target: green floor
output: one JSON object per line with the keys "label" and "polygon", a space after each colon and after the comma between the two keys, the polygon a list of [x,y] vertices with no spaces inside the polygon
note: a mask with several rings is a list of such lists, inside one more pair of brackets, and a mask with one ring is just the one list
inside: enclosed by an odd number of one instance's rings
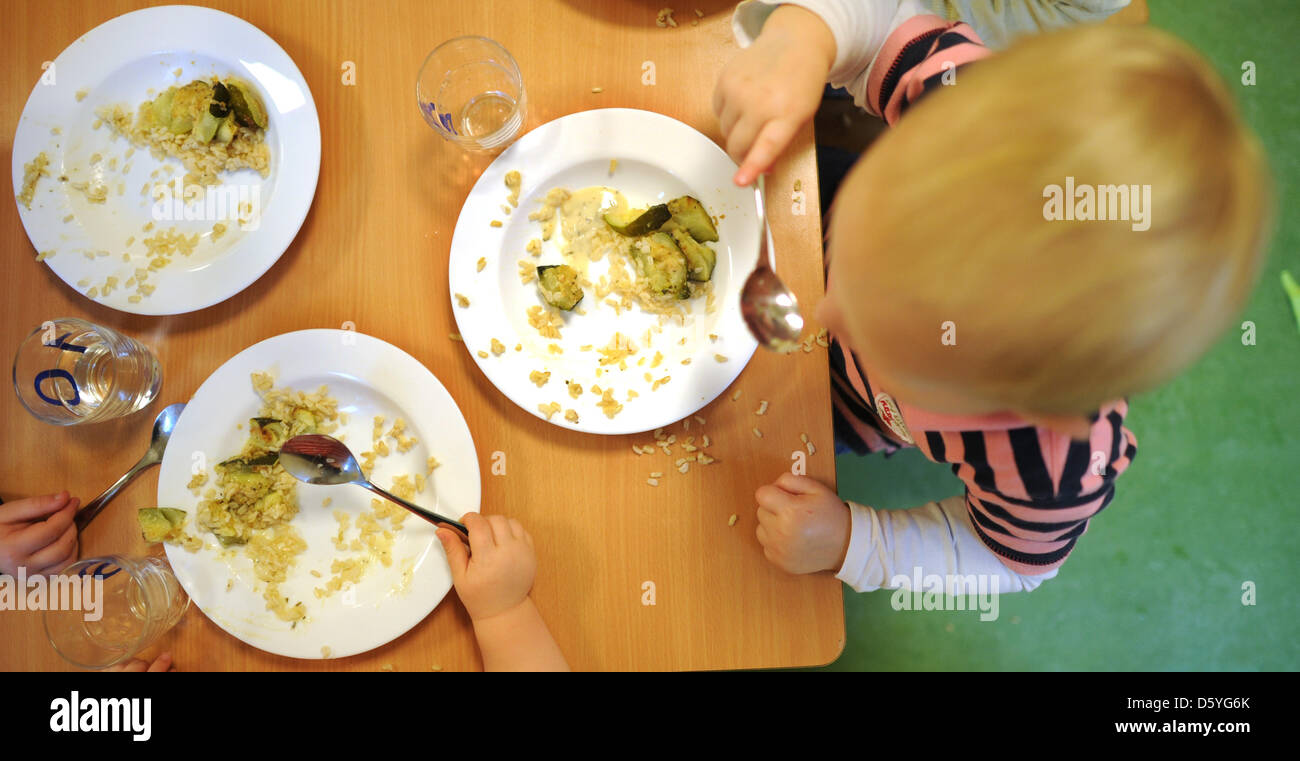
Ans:
{"label": "green floor", "polygon": [[[1267,270],[1243,318],[1256,323],[1256,346],[1242,346],[1240,330],[1226,335],[1209,355],[1170,386],[1133,400],[1129,424],[1141,444],[1134,466],[1118,481],[1118,497],[1093,524],[1057,577],[1030,594],[1003,596],[998,621],[981,623],[976,612],[895,612],[886,591],[860,595],[845,587],[848,643],[830,670],[1294,670],[1300,667],[1300,598],[1297,594],[1297,508],[1300,504],[1300,334],[1278,281],[1283,268],[1300,278],[1300,219],[1285,214],[1300,202],[1300,83],[1295,52],[1300,33],[1300,3],[1289,0],[1149,0],[1152,24],[1181,36],[1209,57],[1236,90],[1246,116],[1266,144],[1278,182],[1280,219]],[[910,450],[892,458],[843,456],[837,460],[841,496],[884,508],[902,508],[961,492],[959,482],[946,470]],[[1240,86],[1242,61],[1256,63],[1257,85]],[[1242,605],[1242,584],[1254,581],[1257,605]]]}

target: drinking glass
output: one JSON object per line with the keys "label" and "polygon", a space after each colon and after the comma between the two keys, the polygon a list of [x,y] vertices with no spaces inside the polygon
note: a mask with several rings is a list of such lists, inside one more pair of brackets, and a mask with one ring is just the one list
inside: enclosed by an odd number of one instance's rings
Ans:
{"label": "drinking glass", "polygon": [[[49,604],[44,614],[45,633],[54,649],[68,661],[82,668],[101,669],[115,665],[137,655],[178,622],[189,606],[189,599],[163,557],[128,558],[114,555],[80,560],[67,567],[56,577],[46,577],[48,586],[59,584],[65,588],[74,583],[81,587],[80,606]],[[52,604],[56,596],[51,592],[48,596]]]}
{"label": "drinking glass", "polygon": [[424,119],[444,138],[469,150],[488,151],[505,146],[517,136],[524,122],[525,110],[525,94],[519,67],[508,51],[496,41],[478,36],[453,38],[438,46],[428,55],[420,69],[416,84],[417,104]]}
{"label": "drinking glass", "polygon": [[24,407],[37,418],[56,425],[71,425],[101,421],[126,415],[146,407],[156,396],[161,386],[161,368],[153,354],[138,342],[111,329],[74,318],[61,318],[44,322],[22,342],[15,357],[12,374],[14,388]]}

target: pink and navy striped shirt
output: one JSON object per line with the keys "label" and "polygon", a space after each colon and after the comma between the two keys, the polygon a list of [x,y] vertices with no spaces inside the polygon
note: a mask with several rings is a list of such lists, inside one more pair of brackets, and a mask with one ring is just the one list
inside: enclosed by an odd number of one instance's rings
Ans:
{"label": "pink and navy striped shirt", "polygon": [[[976,535],[1012,572],[1038,576],[1061,566],[1090,522],[1114,498],[1116,478],[1130,465],[1136,451],[1136,437],[1123,425],[1128,406],[1123,400],[1108,404],[1094,414],[1088,441],[1079,441],[1029,424],[1009,414],[974,417],[934,414],[891,399],[887,389],[874,388],[853,352],[833,337],[830,355],[836,436],[839,442],[860,453],[895,450],[913,444],[929,459],[948,464],[966,486],[966,509]],[[975,62],[989,54],[974,31],[964,23],[950,23],[936,16],[920,15],[906,20],[888,36],[867,76],[865,105],[892,125],[902,117],[910,106],[942,85],[946,72]]]}

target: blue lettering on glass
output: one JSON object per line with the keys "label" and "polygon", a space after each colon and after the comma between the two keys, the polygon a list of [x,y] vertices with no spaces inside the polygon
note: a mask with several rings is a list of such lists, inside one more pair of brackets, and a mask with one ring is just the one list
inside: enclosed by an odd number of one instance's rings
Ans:
{"label": "blue lettering on glass", "polygon": [[[82,568],[78,573],[79,576],[85,576],[89,573],[96,578],[107,579],[120,572],[122,569],[111,563],[105,562],[93,567]],[[105,572],[106,569],[113,569],[109,572]]]}
{"label": "blue lettering on glass", "polygon": [[429,103],[425,108],[429,116],[435,118],[446,130],[452,134],[458,134],[453,124],[451,113],[438,111],[436,104]]}
{"label": "blue lettering on glass", "polygon": [[72,375],[67,370],[59,369],[52,369],[40,372],[35,376],[34,385],[36,393],[43,401],[56,406],[64,406],[64,402],[59,399],[47,396],[42,389],[42,382],[48,379],[54,379],[55,386],[57,386],[57,379],[61,378],[67,381],[72,390],[72,398],[68,406],[75,406],[81,403],[78,389]]}
{"label": "blue lettering on glass", "polygon": [[[80,402],[80,395],[74,378],[68,371],[60,369],[51,369],[37,374],[34,380],[35,393],[45,402],[56,406],[65,406],[60,399],[47,396],[42,389],[42,382],[47,379],[56,379],[55,383],[57,387],[57,379],[61,378],[67,381],[72,390],[72,400],[70,406],[77,406]],[[48,343],[44,345],[64,351],[71,351],[85,354],[86,347],[65,342],[72,333],[68,332],[58,337],[54,343]]]}

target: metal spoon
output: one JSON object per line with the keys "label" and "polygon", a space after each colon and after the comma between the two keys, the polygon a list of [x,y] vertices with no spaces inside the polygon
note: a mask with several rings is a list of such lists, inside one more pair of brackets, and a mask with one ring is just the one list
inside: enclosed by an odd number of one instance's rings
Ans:
{"label": "metal spoon", "polygon": [[80,533],[104,508],[116,495],[120,490],[136,478],[144,470],[160,463],[171,434],[185,405],[178,403],[164,408],[155,420],[149,449],[137,464],[100,495],[86,504],[79,510],[74,519]]}
{"label": "metal spoon", "polygon": [[434,524],[446,524],[468,535],[468,531],[463,524],[398,497],[373,484],[363,474],[354,456],[342,442],[330,436],[315,434],[293,436],[279,450],[279,462],[285,470],[299,480],[309,484],[322,485],[355,484],[404,507]]}
{"label": "metal spoon", "polygon": [[804,323],[794,294],[775,273],[772,236],[765,212],[765,192],[763,175],[760,175],[755,186],[755,197],[760,228],[760,246],[758,264],[746,280],[741,295],[741,308],[743,319],[758,342],[770,350],[786,353],[796,350]]}

